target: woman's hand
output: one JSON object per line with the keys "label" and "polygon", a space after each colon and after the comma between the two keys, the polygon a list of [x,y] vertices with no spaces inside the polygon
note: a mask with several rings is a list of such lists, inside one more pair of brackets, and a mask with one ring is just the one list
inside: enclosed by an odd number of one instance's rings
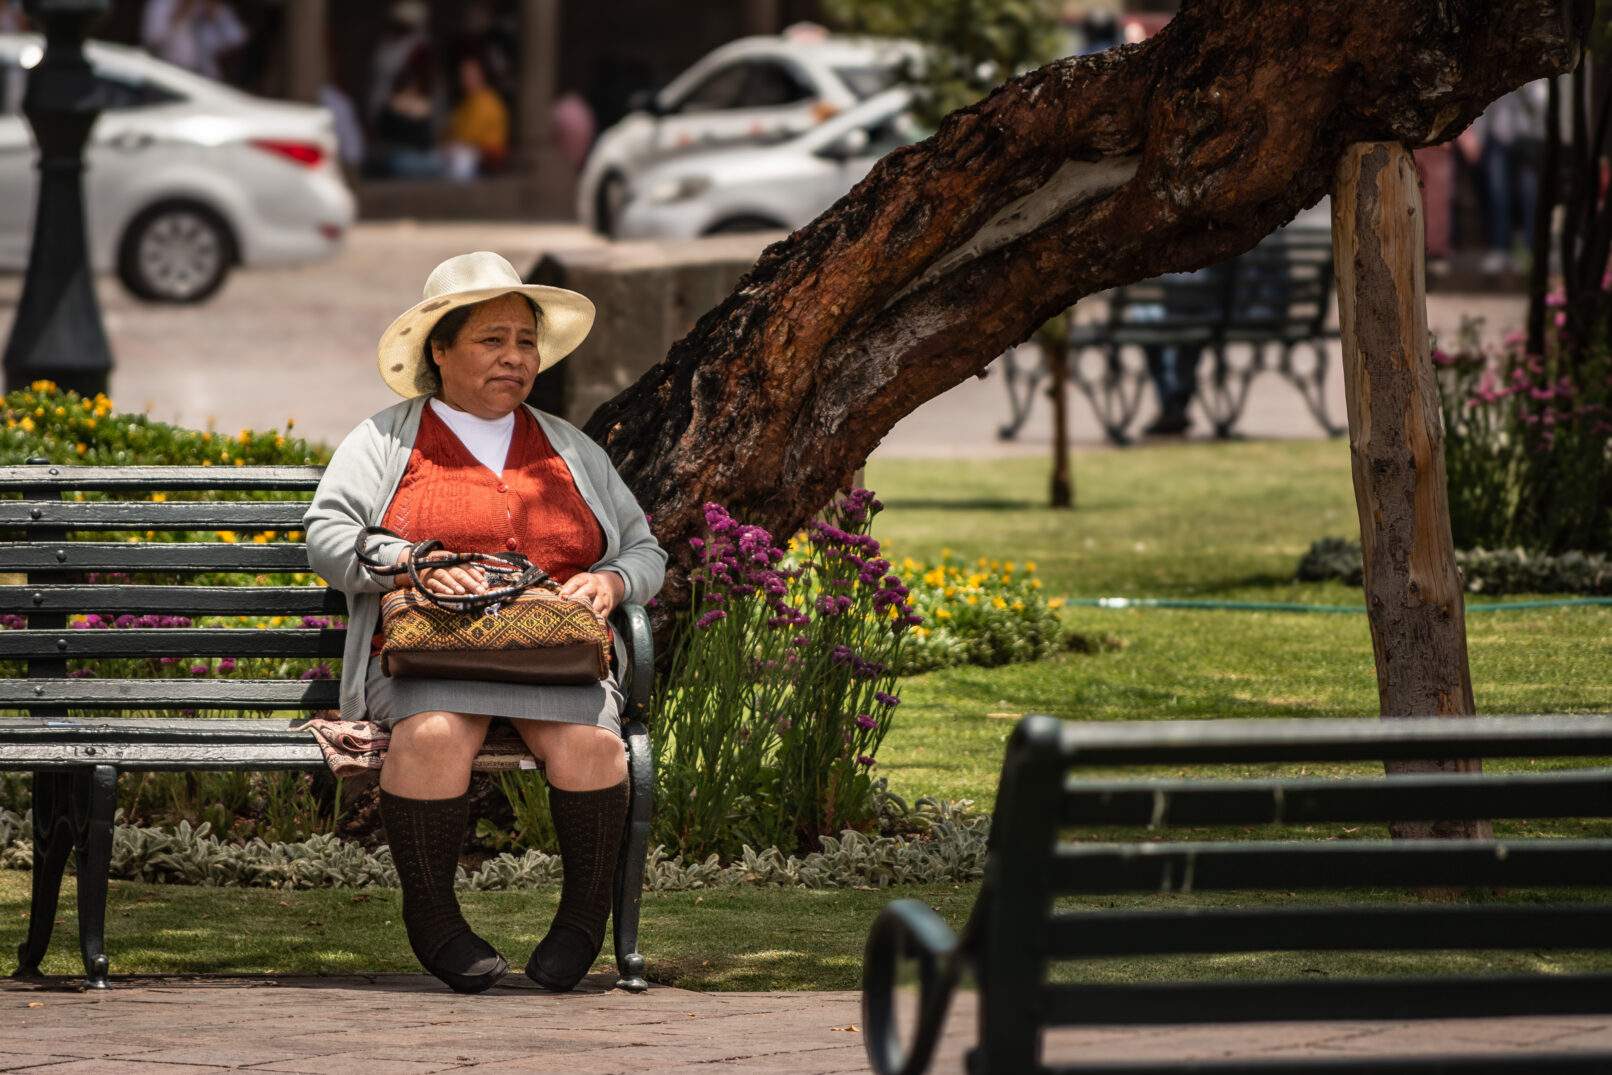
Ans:
{"label": "woman's hand", "polygon": [[[478,564],[461,564],[438,568],[421,566],[419,573],[424,588],[433,593],[452,596],[480,593],[487,589],[485,568]],[[407,574],[395,576],[399,588],[413,585]],[[448,557],[453,554],[441,550],[428,554],[426,561]],[[404,563],[410,551],[405,548],[400,554],[397,563]]]}
{"label": "woman's hand", "polygon": [[584,572],[574,575],[563,584],[560,591],[563,596],[587,601],[598,615],[607,616],[624,597],[626,587],[624,579],[614,571]]}

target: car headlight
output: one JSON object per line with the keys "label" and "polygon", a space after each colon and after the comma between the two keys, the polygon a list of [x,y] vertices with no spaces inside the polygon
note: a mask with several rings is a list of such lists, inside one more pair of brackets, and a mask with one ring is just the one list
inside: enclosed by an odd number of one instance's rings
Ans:
{"label": "car headlight", "polygon": [[668,204],[696,197],[711,187],[711,178],[704,176],[684,176],[657,181],[650,186],[644,194],[649,202],[657,204]]}

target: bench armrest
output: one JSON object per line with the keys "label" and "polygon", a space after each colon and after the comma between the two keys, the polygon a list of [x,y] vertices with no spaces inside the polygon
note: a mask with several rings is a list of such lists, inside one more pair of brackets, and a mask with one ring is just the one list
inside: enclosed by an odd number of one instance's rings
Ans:
{"label": "bench armrest", "polygon": [[[962,951],[955,933],[931,908],[917,900],[904,899],[888,902],[872,924],[865,951],[862,1004],[864,1039],[870,1062],[878,1075],[918,1075],[926,1069],[941,1032],[950,999],[962,969]],[[916,957],[920,990],[916,1028],[910,1053],[904,1054],[895,1012],[894,993],[898,960],[903,955]]]}
{"label": "bench armrest", "polygon": [[623,603],[613,610],[609,618],[612,629],[622,637],[626,646],[628,662],[623,688],[626,704],[622,722],[624,726],[632,720],[647,725],[654,678],[654,642],[647,610],[641,604]]}

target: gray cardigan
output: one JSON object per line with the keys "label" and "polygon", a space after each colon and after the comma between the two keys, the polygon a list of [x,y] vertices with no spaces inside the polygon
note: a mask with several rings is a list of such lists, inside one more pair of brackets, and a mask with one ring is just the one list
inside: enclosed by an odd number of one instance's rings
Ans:
{"label": "gray cardigan", "polygon": [[[329,585],[346,593],[349,613],[340,692],[342,719],[363,720],[367,711],[364,698],[370,645],[378,623],[381,594],[392,589],[392,583],[375,580],[360,566],[354,555],[355,542],[362,527],[380,524],[406,469],[428,396],[403,401],[364,420],[337,448],[304,518],[310,565]],[[653,538],[643,512],[603,449],[572,425],[552,415],[528,408],[570,471],[579,493],[597,518],[605,537],[605,554],[590,570],[615,570],[626,582],[624,601],[644,604],[662,585],[666,555]],[[373,538],[368,551],[386,562],[394,561],[406,542]]]}

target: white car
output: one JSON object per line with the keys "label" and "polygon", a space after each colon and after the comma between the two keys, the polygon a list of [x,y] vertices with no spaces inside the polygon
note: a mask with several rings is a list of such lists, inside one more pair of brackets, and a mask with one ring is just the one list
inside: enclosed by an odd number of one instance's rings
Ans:
{"label": "white car", "polygon": [[797,134],[894,85],[923,55],[918,45],[897,40],[786,32],[782,35],[741,38],[711,52],[599,137],[579,176],[577,212],[581,222],[604,234],[611,234],[627,187],[645,167],[670,154],[693,149],[776,140]]}
{"label": "white car", "polygon": [[813,219],[850,190],[885,153],[918,139],[920,132],[908,111],[914,97],[910,89],[896,86],[790,140],[778,144],[693,153],[661,163],[642,174],[629,189],[615,232],[622,239],[676,239],[755,230],[795,230]]}
{"label": "white car", "polygon": [[[256,98],[155,59],[140,50],[93,41],[85,49],[105,108],[92,129],[86,150],[85,196],[91,263],[97,271],[116,271],[132,293],[149,301],[196,302],[215,292],[233,265],[261,266],[321,260],[339,252],[355,215],[354,199],[338,167],[333,119],[327,109]],[[0,34],[0,270],[24,270],[30,255],[37,188],[37,154],[20,104],[28,72],[42,57],[43,39],[36,35]]]}

